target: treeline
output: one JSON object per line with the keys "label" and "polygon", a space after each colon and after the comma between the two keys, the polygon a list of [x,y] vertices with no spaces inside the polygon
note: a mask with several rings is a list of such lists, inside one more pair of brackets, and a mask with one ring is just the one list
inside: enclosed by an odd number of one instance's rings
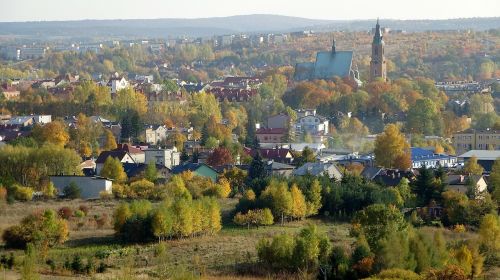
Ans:
{"label": "treeline", "polygon": [[500,229],[500,221],[498,215],[488,214],[482,218],[478,238],[458,240],[446,242],[442,229],[415,229],[404,219],[403,215],[396,207],[379,204],[373,204],[356,213],[353,219],[351,233],[357,240],[350,249],[340,244],[332,244],[327,235],[311,225],[303,229],[297,235],[283,234],[258,242],[257,249],[260,264],[269,271],[307,274],[316,277],[326,279],[383,279],[472,279],[482,274],[484,265],[498,262],[498,247],[500,236],[496,234]]}
{"label": "treeline", "polygon": [[204,234],[216,234],[222,227],[220,209],[217,201],[212,198],[204,197],[199,199],[193,200],[186,198],[181,197],[171,200],[165,200],[153,208],[150,202],[142,200],[137,200],[130,203],[123,203],[115,210],[114,217],[115,217],[114,228],[118,236],[123,240],[129,242],[143,242],[154,239],[163,240],[175,238],[198,236]]}

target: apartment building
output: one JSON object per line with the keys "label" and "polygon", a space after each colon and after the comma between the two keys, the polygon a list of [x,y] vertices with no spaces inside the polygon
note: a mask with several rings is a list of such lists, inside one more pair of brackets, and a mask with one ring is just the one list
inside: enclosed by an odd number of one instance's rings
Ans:
{"label": "apartment building", "polygon": [[455,149],[457,156],[471,150],[500,150],[500,131],[488,129],[484,130],[480,130],[468,129],[468,130],[460,132],[454,134],[452,138],[452,142]]}

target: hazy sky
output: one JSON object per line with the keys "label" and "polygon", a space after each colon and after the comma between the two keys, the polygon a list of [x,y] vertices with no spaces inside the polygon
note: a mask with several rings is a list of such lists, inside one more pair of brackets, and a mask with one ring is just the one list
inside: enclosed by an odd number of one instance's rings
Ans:
{"label": "hazy sky", "polygon": [[370,19],[378,17],[382,18],[405,19],[440,19],[464,17],[491,17],[500,16],[500,0],[0,0],[0,21],[76,20],[81,19],[118,19],[147,18],[191,18],[224,16],[263,13],[268,14],[276,14],[321,19]]}

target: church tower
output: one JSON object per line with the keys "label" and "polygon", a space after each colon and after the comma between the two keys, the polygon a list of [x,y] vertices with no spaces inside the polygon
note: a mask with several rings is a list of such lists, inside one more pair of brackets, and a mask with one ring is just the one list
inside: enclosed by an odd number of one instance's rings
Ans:
{"label": "church tower", "polygon": [[385,57],[385,44],[383,40],[383,36],[380,28],[379,21],[377,18],[377,22],[373,39],[372,46],[372,53],[370,65],[370,80],[373,81],[377,79],[377,78],[381,78],[385,81],[387,81],[387,72],[386,68],[387,68]]}

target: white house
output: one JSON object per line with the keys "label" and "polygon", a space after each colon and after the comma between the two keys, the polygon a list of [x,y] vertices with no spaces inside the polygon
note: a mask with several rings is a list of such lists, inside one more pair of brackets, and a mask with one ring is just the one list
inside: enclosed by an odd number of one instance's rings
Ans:
{"label": "white house", "polygon": [[45,124],[50,123],[52,120],[51,115],[34,115],[33,117],[34,123]]}
{"label": "white house", "polygon": [[149,127],[145,129],[145,137],[146,143],[151,144],[157,144],[161,141],[165,140],[167,136],[167,129],[165,126],[161,125],[159,126],[149,126]]}
{"label": "white house", "polygon": [[170,169],[175,166],[179,165],[180,163],[180,154],[177,150],[176,147],[174,147],[170,149],[147,149],[143,152],[145,152],[145,163],[147,164],[151,162],[155,162],[158,165],[164,166]]}
{"label": "white house", "polygon": [[117,150],[113,151],[107,151],[101,152],[96,161],[96,174],[100,174],[104,165],[105,162],[108,157],[113,157],[119,159],[121,163],[135,163],[135,162],[128,152],[121,150]]}
{"label": "white house", "polygon": [[112,194],[112,181],[108,179],[100,177],[71,176],[64,176],[51,176],[50,179],[54,186],[58,191],[59,195],[63,193],[65,187],[69,186],[71,183],[76,184],[80,190],[81,198],[86,199],[93,199],[100,198],[101,191],[108,194]]}
{"label": "white house", "polygon": [[123,77],[117,77],[115,76],[111,78],[110,79],[108,83],[108,87],[110,87],[111,91],[112,94],[116,94],[119,91],[128,87],[129,87],[129,82]]}

